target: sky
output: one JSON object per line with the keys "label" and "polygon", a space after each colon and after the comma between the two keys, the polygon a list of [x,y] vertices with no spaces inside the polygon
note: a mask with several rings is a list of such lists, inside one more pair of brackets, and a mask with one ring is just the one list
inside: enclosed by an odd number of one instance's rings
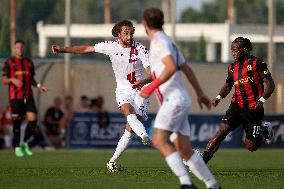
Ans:
{"label": "sky", "polygon": [[211,0],[177,0],[177,20],[179,20],[181,16],[181,13],[185,10],[190,7],[195,9],[200,10],[202,6],[203,3],[206,2],[213,1]]}

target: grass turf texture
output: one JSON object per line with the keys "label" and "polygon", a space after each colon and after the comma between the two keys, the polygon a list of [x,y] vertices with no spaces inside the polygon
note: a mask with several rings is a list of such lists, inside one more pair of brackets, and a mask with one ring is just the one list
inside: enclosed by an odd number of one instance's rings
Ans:
{"label": "grass turf texture", "polygon": [[[13,151],[0,151],[0,189],[7,189],[17,188],[22,189],[66,189],[78,189],[82,188],[87,189],[113,189],[117,188],[126,189],[156,189],[160,188],[167,189],[172,189],[179,188],[178,180],[167,166],[161,155],[155,150],[129,150],[125,152],[118,163],[123,166],[121,171],[116,173],[109,173],[106,169],[106,163],[112,154],[113,150],[63,150],[52,152],[41,151],[35,152],[33,156],[29,157],[15,158]],[[245,150],[220,150],[210,162],[209,167],[224,189],[268,189],[278,189],[284,187],[284,150],[262,150],[252,153]],[[198,188],[206,188],[196,177],[191,174],[192,181],[196,184]]]}

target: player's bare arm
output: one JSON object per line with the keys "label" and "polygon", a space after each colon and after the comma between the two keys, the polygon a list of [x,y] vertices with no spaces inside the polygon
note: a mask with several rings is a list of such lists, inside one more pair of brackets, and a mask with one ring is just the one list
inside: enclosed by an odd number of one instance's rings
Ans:
{"label": "player's bare arm", "polygon": [[167,81],[175,72],[177,69],[177,65],[175,61],[171,55],[169,55],[165,56],[162,60],[162,61],[165,66],[165,67],[159,78],[162,82],[163,83]]}
{"label": "player's bare arm", "polygon": [[[275,84],[273,79],[271,78],[273,77],[267,77],[269,78],[265,78],[263,79],[265,86],[264,93],[263,91],[262,98],[264,98],[266,100],[270,97],[273,92],[275,88]],[[263,106],[264,102],[263,102],[260,100],[259,100],[256,102],[255,109],[261,109]]]}
{"label": "player's bare arm", "polygon": [[165,67],[161,74],[159,78],[157,78],[151,82],[148,86],[143,88],[140,93],[140,97],[141,96],[144,98],[148,98],[152,93],[155,89],[165,82],[174,74],[177,69],[177,66],[175,61],[171,55],[166,55],[162,60],[162,61],[165,66]]}
{"label": "player's bare arm", "polygon": [[204,93],[192,69],[188,64],[184,63],[185,64],[181,64],[180,67],[183,72],[186,76],[189,82],[190,82],[194,89],[197,95],[198,99],[198,103],[201,109],[203,108],[202,105],[203,103],[207,108],[208,110],[211,109],[211,104],[210,100]]}
{"label": "player's bare arm", "polygon": [[230,84],[226,82],[221,89],[218,96],[214,98],[211,102],[214,107],[216,107],[219,103],[221,99],[226,97],[230,92],[232,88],[232,84],[231,86]]}
{"label": "player's bare arm", "polygon": [[67,47],[62,47],[58,45],[52,45],[52,51],[54,54],[63,53],[67,53],[84,54],[91,53],[95,52],[95,50],[94,46],[87,45],[83,45]]}
{"label": "player's bare arm", "polygon": [[2,79],[2,83],[4,84],[8,84],[12,83],[17,87],[21,87],[23,85],[22,81],[16,78],[8,78],[7,76],[3,76]]}
{"label": "player's bare arm", "polygon": [[33,76],[32,81],[32,86],[36,87],[37,88],[42,92],[47,92],[48,91],[47,87],[44,86],[44,85],[37,82]]}

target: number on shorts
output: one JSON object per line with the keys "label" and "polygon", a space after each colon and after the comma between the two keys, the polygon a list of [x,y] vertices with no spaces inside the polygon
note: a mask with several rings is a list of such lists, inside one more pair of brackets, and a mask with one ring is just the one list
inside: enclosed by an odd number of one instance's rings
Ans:
{"label": "number on shorts", "polygon": [[253,126],[253,136],[255,137],[259,135],[261,127],[259,126]]}

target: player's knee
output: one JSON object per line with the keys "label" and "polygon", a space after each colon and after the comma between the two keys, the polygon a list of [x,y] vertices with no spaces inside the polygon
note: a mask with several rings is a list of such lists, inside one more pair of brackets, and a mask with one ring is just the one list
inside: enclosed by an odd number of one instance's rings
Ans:
{"label": "player's knee", "polygon": [[157,149],[161,149],[165,144],[166,141],[162,140],[157,136],[154,135],[152,141],[153,146]]}

